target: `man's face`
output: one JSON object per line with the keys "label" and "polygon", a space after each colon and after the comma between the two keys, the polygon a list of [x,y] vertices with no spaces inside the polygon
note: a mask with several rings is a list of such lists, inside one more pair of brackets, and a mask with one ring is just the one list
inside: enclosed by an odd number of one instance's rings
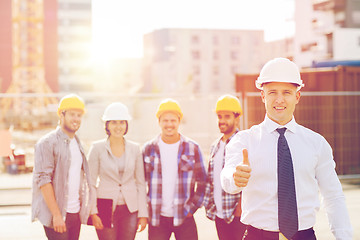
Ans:
{"label": "man's face", "polygon": [[239,117],[235,118],[235,116],[233,112],[229,111],[219,111],[217,112],[218,122],[218,126],[221,133],[226,134],[230,134],[234,133],[236,129],[239,122]]}
{"label": "man's face", "polygon": [[74,134],[80,127],[83,114],[83,111],[81,110],[73,109],[69,109],[60,114],[60,119],[61,127],[67,132]]}
{"label": "man's face", "polygon": [[264,84],[263,89],[261,92],[262,101],[264,102],[266,110],[267,116],[272,120],[280,125],[284,125],[290,121],[291,121],[296,105],[299,101],[300,97],[300,91],[297,91],[297,87],[293,84],[289,83],[273,82]]}
{"label": "man's face", "polygon": [[166,112],[162,114],[159,119],[159,125],[161,129],[162,133],[163,136],[168,137],[172,137],[178,134],[178,129],[180,124],[180,120],[178,115],[176,113],[170,112]]}

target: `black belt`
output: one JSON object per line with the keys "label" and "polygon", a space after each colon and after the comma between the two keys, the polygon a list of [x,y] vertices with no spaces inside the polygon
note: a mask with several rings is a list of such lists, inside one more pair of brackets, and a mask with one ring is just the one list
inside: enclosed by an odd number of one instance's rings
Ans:
{"label": "black belt", "polygon": [[[248,224],[246,232],[247,231],[249,235],[255,235],[259,238],[264,239],[279,239],[279,232],[269,231],[256,228]],[[308,239],[313,236],[316,240],[313,228],[309,228],[309,229],[298,231],[292,239]]]}

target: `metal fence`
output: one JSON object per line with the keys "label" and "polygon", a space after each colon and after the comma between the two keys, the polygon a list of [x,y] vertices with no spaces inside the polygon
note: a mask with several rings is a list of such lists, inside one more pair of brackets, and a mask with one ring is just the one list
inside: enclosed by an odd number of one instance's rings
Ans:
{"label": "metal fence", "polygon": [[[167,96],[178,100],[184,113],[184,116],[179,130],[185,135],[193,139],[199,143],[205,156],[208,155],[211,143],[220,135],[217,125],[217,118],[214,111],[216,102],[220,94],[196,95],[173,95],[145,94],[129,95],[88,93],[80,95],[85,99],[87,111],[84,117],[81,127],[78,133],[83,141],[86,151],[90,146],[92,142],[105,137],[104,124],[100,119],[105,108],[110,102],[120,101],[127,105],[133,118],[129,126],[128,138],[142,144],[159,134],[160,130],[155,114],[159,102]],[[339,175],[360,174],[360,92],[333,91],[331,92],[302,92],[302,96],[294,114],[297,122],[323,135],[333,148],[334,158],[337,164],[336,169]],[[263,121],[265,114],[265,109],[258,92],[245,92],[243,96],[241,93],[236,94],[239,98],[245,114],[240,118],[240,129],[246,129]],[[57,123],[56,106],[49,106],[47,114],[52,121],[49,128],[24,134],[17,133],[16,138],[19,144],[26,141],[28,145],[34,144],[37,139],[45,132],[55,127]],[[61,98],[64,94],[55,94],[51,97]],[[31,138],[31,141],[26,140],[24,136]],[[1,94],[0,99],[8,97]],[[41,119],[41,115],[33,120]],[[26,97],[25,93],[22,97]]]}
{"label": "metal fence", "polygon": [[[299,103],[296,107],[294,115],[297,122],[324,136],[332,147],[336,166],[337,174],[344,175],[360,174],[360,91],[337,91],[335,92],[302,92],[302,96]],[[259,92],[247,92],[244,97],[244,129],[259,123],[264,119],[265,109],[260,97]]]}

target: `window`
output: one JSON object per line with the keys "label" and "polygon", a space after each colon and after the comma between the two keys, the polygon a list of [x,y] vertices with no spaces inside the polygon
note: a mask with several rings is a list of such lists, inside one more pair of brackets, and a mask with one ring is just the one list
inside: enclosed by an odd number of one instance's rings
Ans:
{"label": "window", "polygon": [[195,80],[193,83],[193,92],[197,93],[200,92],[201,88],[201,85],[199,80]]}
{"label": "window", "polygon": [[219,58],[219,52],[218,51],[214,51],[213,54],[213,58],[214,60],[218,60]]}
{"label": "window", "polygon": [[230,56],[232,60],[238,60],[238,52],[236,51],[231,51]]}
{"label": "window", "polygon": [[301,52],[305,52],[313,50],[317,45],[317,42],[311,42],[313,43],[309,43],[303,44],[301,46]]}
{"label": "window", "polygon": [[193,75],[200,75],[201,71],[200,66],[196,65],[194,66],[193,67]]}
{"label": "window", "polygon": [[218,75],[219,73],[219,67],[217,66],[213,66],[213,73],[214,75]]}
{"label": "window", "polygon": [[91,4],[89,3],[59,3],[59,9],[66,10],[91,10]]}
{"label": "window", "polygon": [[219,52],[218,51],[214,51],[213,54],[213,58],[214,60],[218,60],[219,58]]}
{"label": "window", "polygon": [[213,36],[213,43],[214,45],[218,45],[219,44],[219,40],[218,36]]}
{"label": "window", "polygon": [[69,25],[73,27],[73,26],[77,25],[78,26],[83,26],[83,25],[87,26],[91,26],[91,21],[87,19],[63,19],[60,21],[60,25],[63,26],[69,26]]}
{"label": "window", "polygon": [[231,44],[234,45],[239,45],[240,43],[240,37],[238,36],[233,36],[231,39]]}
{"label": "window", "polygon": [[200,41],[198,36],[197,35],[193,35],[191,39],[191,42],[194,44],[198,44]]}
{"label": "window", "polygon": [[201,56],[200,57],[200,52],[196,50],[195,50],[191,52],[192,58],[195,60],[199,60]]}
{"label": "window", "polygon": [[212,90],[215,91],[219,90],[219,80],[217,79],[213,79],[212,84]]}
{"label": "window", "polygon": [[240,73],[239,72],[238,66],[232,66],[231,69],[231,73],[234,74]]}

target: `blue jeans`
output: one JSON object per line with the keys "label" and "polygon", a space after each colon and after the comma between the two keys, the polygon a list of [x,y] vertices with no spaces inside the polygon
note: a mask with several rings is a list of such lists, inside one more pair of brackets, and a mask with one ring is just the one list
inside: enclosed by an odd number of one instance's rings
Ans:
{"label": "blue jeans", "polygon": [[79,213],[67,213],[65,222],[66,226],[66,232],[62,233],[55,232],[53,228],[51,228],[44,226],[45,233],[48,239],[51,240],[78,240],[80,232],[81,224]]}
{"label": "blue jeans", "polygon": [[233,221],[230,223],[225,222],[223,219],[216,217],[215,221],[217,232],[219,239],[220,240],[242,240],[244,233],[246,229],[246,225],[244,224],[240,221],[240,217],[234,217]]}
{"label": "blue jeans", "polygon": [[174,226],[173,223],[173,218],[171,217],[166,217],[160,216],[160,225],[158,226],[151,226],[151,224],[149,224],[149,240],[169,240],[172,233],[173,231],[177,240],[197,240],[198,236],[196,224],[194,219],[193,216],[189,217],[186,218],[183,223],[179,226]]}
{"label": "blue jeans", "polygon": [[101,230],[96,230],[99,239],[102,240],[132,240],[135,238],[137,227],[137,212],[131,213],[129,211],[126,205],[117,205],[113,215],[113,227],[111,228],[105,228]]}

